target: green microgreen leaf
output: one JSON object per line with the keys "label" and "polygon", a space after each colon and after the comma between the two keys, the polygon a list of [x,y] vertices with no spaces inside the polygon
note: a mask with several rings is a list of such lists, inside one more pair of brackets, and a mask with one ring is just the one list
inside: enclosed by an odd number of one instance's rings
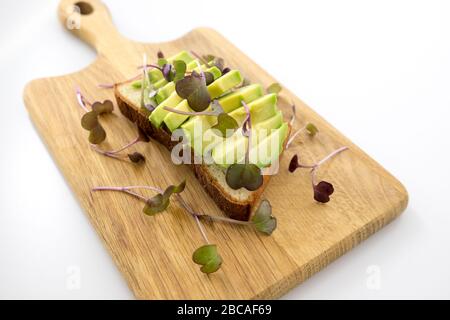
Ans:
{"label": "green microgreen leaf", "polygon": [[89,142],[92,144],[99,144],[105,140],[106,138],[106,133],[102,126],[101,126],[99,122],[92,130],[90,130],[89,138]]}
{"label": "green microgreen leaf", "polygon": [[192,258],[195,263],[203,267],[200,268],[201,272],[208,274],[213,273],[220,269],[222,262],[222,258],[218,253],[217,246],[213,244],[207,244],[197,249],[193,254]]}
{"label": "green microgreen leaf", "polygon": [[280,84],[278,83],[274,83],[270,85],[267,89],[267,93],[272,93],[279,94],[280,91],[281,93],[282,88]]}
{"label": "green microgreen leaf", "polygon": [[219,70],[223,71],[224,67],[224,59],[220,57],[217,57],[211,54],[207,54],[202,56],[202,60],[204,60],[208,65],[210,67],[216,66]]}
{"label": "green microgreen leaf", "polygon": [[163,67],[164,65],[168,64],[168,61],[164,58],[158,58],[158,65],[159,67]]}
{"label": "green microgreen leaf", "polygon": [[206,85],[210,85],[213,81],[214,83],[214,75],[212,73],[208,72],[204,72],[203,75],[204,73],[205,81]]}
{"label": "green microgreen leaf", "polygon": [[174,70],[175,68],[174,76],[172,80],[172,81],[176,82],[184,78],[185,76],[186,71],[187,67],[185,62],[181,60],[177,60],[173,62]]}
{"label": "green microgreen leaf", "polygon": [[98,119],[98,112],[94,111],[90,111],[90,112],[85,113],[81,119],[81,126],[86,130],[90,132],[89,137],[89,142],[92,144],[99,144],[105,140],[106,138],[106,133],[102,126],[101,125]]}
{"label": "green microgreen leaf", "polygon": [[235,119],[229,115],[225,113],[222,113],[218,115],[217,120],[217,124],[211,127],[216,130],[212,131],[220,134],[221,137],[228,138],[233,135],[235,131],[239,128],[239,125]]}
{"label": "green microgreen leaf", "polygon": [[111,113],[113,110],[114,109],[113,104],[111,100],[104,100],[106,101],[102,102],[97,101],[92,104],[92,110],[96,112],[97,112],[97,114]]}
{"label": "green microgreen leaf", "polygon": [[163,211],[168,207],[169,203],[170,203],[168,198],[164,198],[163,194],[158,194],[153,197],[147,200],[147,201],[143,210],[143,212],[147,215],[152,216],[158,213]]}
{"label": "green microgreen leaf", "polygon": [[177,93],[181,98],[185,99],[193,92],[199,87],[202,85],[202,80],[200,76],[196,73],[192,73],[192,74],[177,82],[175,88]]}
{"label": "green microgreen leaf", "polygon": [[250,191],[254,191],[258,189],[263,183],[263,178],[262,173],[260,168],[254,164],[247,163],[243,164],[237,163],[229,166],[226,172],[226,182],[232,189],[237,190],[243,187]]}
{"label": "green microgreen leaf", "polygon": [[134,81],[131,85],[133,88],[137,89],[141,89],[142,85],[142,81],[138,80]]}
{"label": "green microgreen leaf", "polygon": [[98,113],[95,111],[91,111],[84,114],[81,119],[81,126],[86,130],[90,131],[94,129],[99,124],[98,119]]}
{"label": "green microgreen leaf", "polygon": [[187,76],[180,80],[176,82],[175,88],[177,93],[181,98],[186,99],[191,109],[197,112],[204,111],[209,105],[211,101],[211,97],[210,96],[206,86],[208,82],[208,78],[213,77],[209,72],[204,73],[205,79],[199,74],[194,71],[191,75]]}
{"label": "green microgreen leaf", "polygon": [[271,205],[269,201],[264,199],[261,202],[259,206],[251,220],[258,231],[266,234],[271,235],[274,230],[275,230],[277,226],[277,222],[276,218],[272,216],[272,209]]}
{"label": "green microgreen leaf", "polygon": [[185,179],[182,183],[176,186],[172,185],[166,188],[166,189],[162,194],[160,193],[151,198],[148,199],[143,210],[144,213],[151,216],[163,211],[167,208],[170,203],[170,196],[175,193],[181,193],[184,189],[186,185]]}
{"label": "green microgreen leaf", "polygon": [[313,124],[312,123],[308,123],[305,127],[305,128],[307,131],[309,135],[314,136],[319,132],[318,128]]}
{"label": "green microgreen leaf", "polygon": [[209,106],[210,100],[210,96],[206,86],[201,86],[186,98],[189,105],[193,110],[198,112],[203,111]]}
{"label": "green microgreen leaf", "polygon": [[203,57],[202,57],[205,61],[209,63],[209,62],[213,61],[216,57],[214,55],[210,54],[205,54],[207,55],[203,55]]}

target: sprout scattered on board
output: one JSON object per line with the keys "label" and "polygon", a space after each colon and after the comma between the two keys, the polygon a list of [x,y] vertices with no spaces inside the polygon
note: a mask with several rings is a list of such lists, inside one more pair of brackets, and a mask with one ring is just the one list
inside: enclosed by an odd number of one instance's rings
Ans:
{"label": "sprout scattered on board", "polygon": [[[104,191],[114,191],[126,193],[145,203],[144,204],[143,212],[149,216],[153,216],[166,210],[171,202],[171,197],[175,197],[178,203],[184,210],[184,212],[193,218],[203,239],[205,244],[194,251],[192,258],[195,263],[201,265],[200,271],[208,274],[218,271],[222,263],[222,259],[218,252],[216,244],[211,244],[207,236],[205,228],[202,221],[228,223],[241,225],[251,227],[257,231],[266,235],[271,235],[276,228],[277,224],[276,218],[272,214],[272,209],[268,200],[262,200],[251,221],[242,221],[220,216],[209,215],[195,212],[189,204],[184,199],[181,195],[186,186],[186,179],[178,185],[170,185],[165,190],[151,186],[127,186],[123,187],[103,186],[96,187],[92,189],[93,192]],[[141,189],[151,190],[158,193],[152,197],[147,197],[135,191]]]}

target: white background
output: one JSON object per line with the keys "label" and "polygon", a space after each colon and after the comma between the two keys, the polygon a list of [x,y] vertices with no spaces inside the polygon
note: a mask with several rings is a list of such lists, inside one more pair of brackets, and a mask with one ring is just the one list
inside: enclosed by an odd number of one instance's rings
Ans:
{"label": "white background", "polygon": [[[449,138],[450,106],[450,1],[196,1],[163,1],[161,9],[157,1],[111,1],[106,1],[119,31],[129,38],[149,42],[173,39],[198,26],[209,26],[217,29],[400,179],[410,192],[410,205],[401,217],[283,298],[291,299],[333,298],[450,298],[450,212],[448,203],[450,174]],[[29,119],[22,100],[24,84],[34,78],[65,74],[83,68],[94,60],[95,52],[67,32],[59,23],[56,13],[57,1],[30,1],[0,0],[0,145],[2,150],[0,164],[0,298],[134,298],[72,194]],[[81,277],[80,288],[74,288],[69,284],[78,273]],[[378,270],[380,287],[372,286]]]}

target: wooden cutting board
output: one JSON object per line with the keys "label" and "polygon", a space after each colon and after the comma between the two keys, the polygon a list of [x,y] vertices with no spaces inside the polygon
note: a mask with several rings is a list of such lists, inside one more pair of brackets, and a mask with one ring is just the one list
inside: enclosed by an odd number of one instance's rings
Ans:
{"label": "wooden cutting board", "polygon": [[[102,185],[151,185],[163,187],[178,182],[187,176],[188,184],[184,197],[198,209],[209,214],[222,214],[197,181],[188,167],[172,165],[168,151],[155,142],[137,145],[135,149],[145,154],[147,161],[142,167],[104,157],[90,150],[87,141],[87,134],[80,126],[81,109],[77,104],[74,87],[78,86],[88,98],[94,100],[113,99],[112,90],[98,89],[96,84],[118,82],[135,75],[144,52],[154,58],[159,48],[167,55],[172,55],[183,49],[222,56],[229,66],[240,69],[250,80],[267,86],[276,80],[216,31],[205,28],[197,29],[174,41],[152,44],[137,43],[124,38],[114,29],[108,9],[98,0],[86,0],[80,4],[81,16],[73,15],[73,5],[77,0],[63,0],[59,8],[59,15],[64,26],[79,26],[70,31],[94,47],[98,53],[98,59],[84,70],[70,75],[31,81],[25,88],[24,99],[30,115],[47,146],[88,216],[137,298],[146,299],[262,299],[279,297],[323,268],[398,216],[406,207],[408,199],[406,190],[395,178],[301,101],[285,89],[283,93],[298,105],[297,128],[310,121],[319,126],[320,134],[313,139],[304,138],[284,153],[279,174],[272,179],[264,195],[272,204],[274,213],[278,219],[278,229],[269,237],[260,235],[246,227],[218,224],[206,226],[210,241],[217,244],[224,261],[221,271],[208,276],[201,273],[191,259],[192,252],[203,243],[193,220],[174,204],[166,212],[150,218],[141,213],[142,203],[126,195],[112,192],[90,194],[91,187]],[[287,172],[288,163],[294,153],[300,153],[305,163],[317,160],[344,144],[351,148],[321,168],[319,176],[333,183],[336,190],[328,204],[322,205],[313,201],[308,172],[299,170],[292,175]],[[103,123],[109,135],[104,148],[115,148],[132,139],[135,133],[133,125],[121,115],[116,108],[113,116],[103,117]],[[281,99],[280,106],[289,114],[288,99]]]}

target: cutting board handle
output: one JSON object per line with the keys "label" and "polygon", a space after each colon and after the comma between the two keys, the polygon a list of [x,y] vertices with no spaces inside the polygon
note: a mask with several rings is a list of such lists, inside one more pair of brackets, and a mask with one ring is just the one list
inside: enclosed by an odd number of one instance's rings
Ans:
{"label": "cutting board handle", "polygon": [[112,21],[110,13],[107,7],[99,0],[62,0],[59,5],[58,10],[59,17],[66,29],[96,49],[99,54],[119,48],[124,43],[125,39],[119,34]]}

